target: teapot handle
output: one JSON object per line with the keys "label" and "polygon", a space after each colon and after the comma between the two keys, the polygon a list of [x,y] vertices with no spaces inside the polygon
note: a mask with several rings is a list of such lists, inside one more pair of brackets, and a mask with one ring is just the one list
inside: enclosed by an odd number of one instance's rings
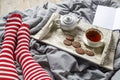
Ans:
{"label": "teapot handle", "polygon": [[61,22],[60,19],[55,19],[54,21],[57,26],[60,26]]}

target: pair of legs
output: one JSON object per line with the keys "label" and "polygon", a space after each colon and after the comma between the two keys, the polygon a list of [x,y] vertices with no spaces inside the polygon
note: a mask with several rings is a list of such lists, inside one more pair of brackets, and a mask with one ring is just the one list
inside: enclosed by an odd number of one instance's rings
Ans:
{"label": "pair of legs", "polygon": [[46,71],[37,63],[35,61],[31,55],[30,51],[29,50],[30,35],[29,26],[26,24],[22,23],[22,18],[20,14],[12,14],[7,20],[5,28],[4,39],[3,43],[2,44],[2,49],[0,53],[0,80],[19,80],[19,78],[17,72],[16,67],[14,63],[14,60],[18,61],[22,68],[24,79],[25,80],[51,80],[51,79]]}

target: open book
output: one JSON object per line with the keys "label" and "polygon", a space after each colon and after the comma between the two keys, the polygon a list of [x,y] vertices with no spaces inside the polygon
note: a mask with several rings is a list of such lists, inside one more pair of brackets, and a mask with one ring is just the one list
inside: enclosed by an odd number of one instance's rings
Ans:
{"label": "open book", "polygon": [[94,19],[93,24],[94,25],[109,29],[113,30],[120,29],[120,8],[115,8],[104,6],[98,5]]}

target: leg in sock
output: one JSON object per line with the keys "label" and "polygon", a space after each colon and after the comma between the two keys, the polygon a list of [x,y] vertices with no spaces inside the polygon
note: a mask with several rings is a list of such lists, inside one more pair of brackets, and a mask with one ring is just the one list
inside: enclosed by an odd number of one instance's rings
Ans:
{"label": "leg in sock", "polygon": [[24,78],[26,80],[51,80],[51,78],[49,77],[47,72],[36,62],[35,61],[31,55],[30,50],[29,52],[29,47],[30,35],[29,26],[26,24],[21,24],[23,25],[19,28],[17,36],[18,43],[17,44],[16,50],[14,54],[15,54],[15,59],[19,62],[22,67]]}
{"label": "leg in sock", "polygon": [[4,40],[2,44],[2,48],[0,54],[0,80],[19,80],[18,73],[17,75],[16,67],[14,63],[14,59],[13,54],[15,49],[16,43],[17,32],[19,27],[21,26],[21,17],[22,19],[21,15],[17,14],[12,14],[7,20],[5,28]]}

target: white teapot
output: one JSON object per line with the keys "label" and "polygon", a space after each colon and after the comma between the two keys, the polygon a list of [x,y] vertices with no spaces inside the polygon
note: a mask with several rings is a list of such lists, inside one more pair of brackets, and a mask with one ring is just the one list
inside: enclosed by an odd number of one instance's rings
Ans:
{"label": "white teapot", "polygon": [[70,30],[72,30],[77,27],[77,25],[80,20],[80,19],[75,16],[76,15],[70,14],[66,14],[68,15],[61,15],[60,19],[56,20],[57,26],[58,24],[61,28],[61,29],[69,31]]}

